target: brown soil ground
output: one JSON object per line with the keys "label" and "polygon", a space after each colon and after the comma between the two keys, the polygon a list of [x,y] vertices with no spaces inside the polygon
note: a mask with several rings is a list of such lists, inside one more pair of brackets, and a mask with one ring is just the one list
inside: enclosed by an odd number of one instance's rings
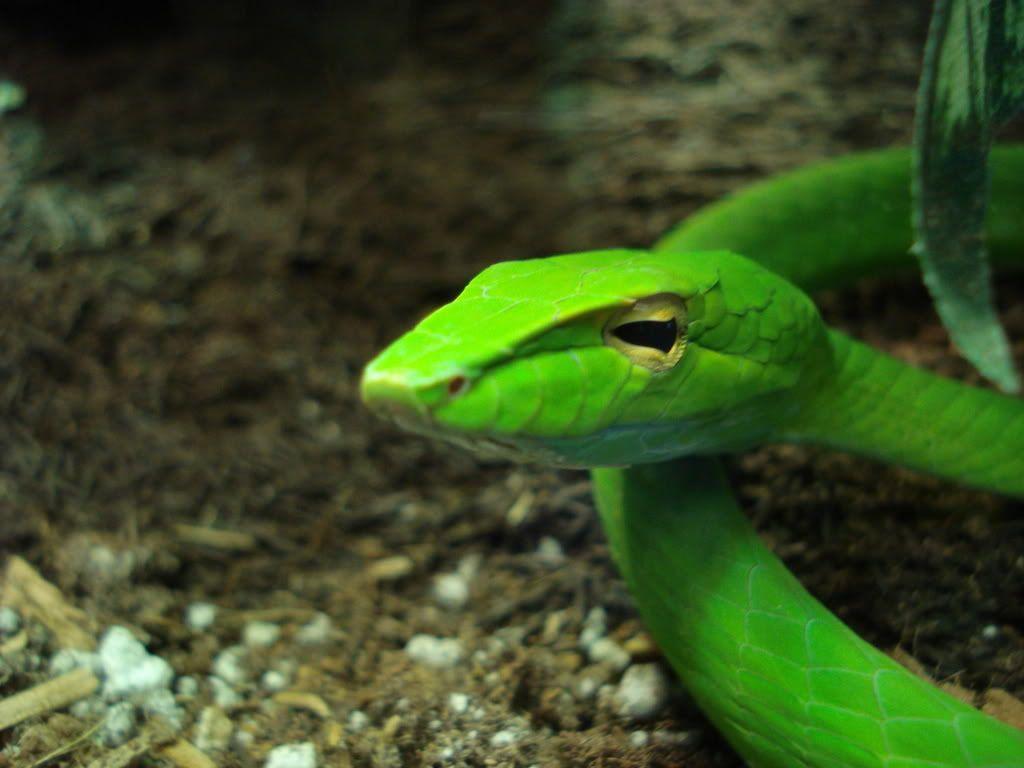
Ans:
{"label": "brown soil ground", "polygon": [[[361,409],[356,390],[360,369],[374,353],[489,262],[601,246],[646,244],[700,204],[765,174],[854,149],[907,142],[927,10],[868,0],[719,1],[642,15],[620,2],[604,2],[606,27],[549,23],[546,4],[437,3],[417,14],[411,40],[386,75],[354,83],[290,69],[288,55],[263,56],[225,30],[189,29],[151,41],[71,51],[12,32],[0,32],[6,68],[31,94],[27,114],[0,124],[9,152],[33,140],[29,119],[43,130],[40,155],[27,159],[7,204],[20,223],[0,243],[0,548],[30,561],[87,615],[90,632],[127,625],[181,674],[206,675],[217,652],[237,643],[246,620],[270,618],[284,629],[279,642],[250,656],[252,680],[282,660],[298,665],[290,688],[319,697],[297,705],[251,685],[227,715],[245,736],[214,757],[220,766],[259,766],[273,745],[310,740],[330,766],[733,766],[741,764],[678,690],[651,722],[635,723],[618,715],[608,697],[579,695],[584,678],[615,684],[616,672],[588,661],[578,646],[583,619],[597,605],[607,610],[609,633],[639,657],[656,658],[605,547],[583,473],[481,464],[467,454],[395,431]],[[1024,512],[1022,505],[829,452],[781,446],[738,458],[732,466],[741,495],[760,529],[808,588],[868,639],[885,649],[904,648],[936,679],[1024,696]],[[891,353],[951,376],[976,378],[952,350],[920,287],[872,283],[820,298],[828,320]],[[1,764],[26,766],[92,723],[49,714],[0,734]],[[433,670],[409,660],[404,645],[417,633],[461,639],[467,657],[452,669]],[[4,696],[42,679],[53,641],[42,631],[0,680]],[[1001,281],[1000,307],[1024,365],[1024,281]],[[433,579],[475,562],[466,606],[447,610],[433,596]],[[329,615],[335,632],[319,647],[297,645],[294,632],[318,611]],[[221,607],[213,629],[198,633],[183,624],[184,609],[198,600]],[[105,748],[86,742],[50,765],[108,765]],[[244,535],[203,545],[184,524]],[[181,701],[191,723],[211,698],[205,687]],[[566,555],[561,562],[536,555],[543,537],[556,538]],[[467,712],[452,712],[452,692],[470,696]]]}

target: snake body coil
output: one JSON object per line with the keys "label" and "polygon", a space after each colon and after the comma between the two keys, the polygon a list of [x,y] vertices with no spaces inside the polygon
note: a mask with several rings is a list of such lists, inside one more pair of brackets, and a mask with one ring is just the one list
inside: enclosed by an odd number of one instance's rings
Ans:
{"label": "snake body coil", "polygon": [[[825,326],[805,291],[844,285],[862,276],[895,274],[911,268],[910,153],[894,150],[844,158],[762,183],[697,213],[649,251],[604,251],[500,264],[483,271],[455,301],[432,314],[368,365],[361,385],[365,402],[409,428],[459,442],[477,451],[593,469],[598,508],[615,557],[654,638],[704,711],[751,766],[766,768],[1024,768],[1024,734],[939,691],[866,643],[811,597],[758,538],[734,501],[715,455],[774,441],[812,442],[851,451],[1024,499],[1024,401],[957,383],[905,365]],[[993,152],[989,244],[996,263],[1024,265],[1024,149],[1006,148]]]}

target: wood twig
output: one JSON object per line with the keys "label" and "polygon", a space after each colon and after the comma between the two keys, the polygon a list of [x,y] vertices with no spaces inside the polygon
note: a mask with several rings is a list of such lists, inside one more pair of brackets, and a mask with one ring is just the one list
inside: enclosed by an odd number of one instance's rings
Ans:
{"label": "wood twig", "polygon": [[61,709],[92,694],[99,686],[99,680],[91,670],[84,668],[79,668],[60,676],[8,697],[0,701],[0,732],[29,718],[51,711]]}
{"label": "wood twig", "polygon": [[0,604],[18,609],[24,618],[37,620],[51,631],[59,647],[92,650],[96,647],[95,637],[86,628],[90,623],[87,614],[67,601],[59,589],[41,576],[28,562],[17,556],[10,556],[5,573],[3,593],[0,597]]}

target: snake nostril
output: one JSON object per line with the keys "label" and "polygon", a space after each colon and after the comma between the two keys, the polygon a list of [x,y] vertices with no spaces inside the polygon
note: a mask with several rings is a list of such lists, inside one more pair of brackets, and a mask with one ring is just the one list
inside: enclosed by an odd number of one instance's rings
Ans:
{"label": "snake nostril", "polygon": [[449,396],[454,398],[462,394],[468,388],[468,379],[464,376],[458,375],[449,380],[447,388]]}

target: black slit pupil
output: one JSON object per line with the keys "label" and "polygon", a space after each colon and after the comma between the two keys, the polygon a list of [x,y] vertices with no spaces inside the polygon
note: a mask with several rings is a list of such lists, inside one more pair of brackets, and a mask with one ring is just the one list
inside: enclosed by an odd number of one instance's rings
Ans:
{"label": "black slit pupil", "polygon": [[664,353],[668,353],[672,349],[676,342],[678,331],[676,320],[673,318],[666,321],[638,321],[625,323],[616,327],[612,332],[619,339],[629,344],[657,349]]}

